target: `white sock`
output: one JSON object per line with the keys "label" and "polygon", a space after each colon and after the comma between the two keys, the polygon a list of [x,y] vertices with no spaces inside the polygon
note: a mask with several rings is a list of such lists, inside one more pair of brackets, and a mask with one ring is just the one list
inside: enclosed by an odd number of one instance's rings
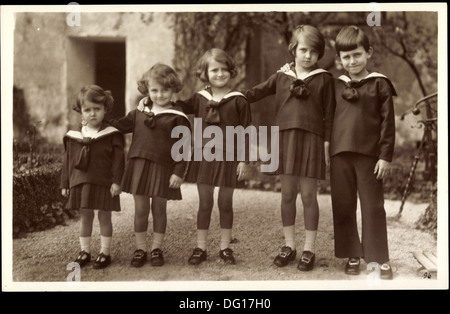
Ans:
{"label": "white sock", "polygon": [[285,245],[289,247],[293,250],[296,250],[295,237],[295,225],[290,225],[292,226],[287,226],[283,227],[283,231],[285,239]]}
{"label": "white sock", "polygon": [[208,232],[208,230],[200,229],[198,229],[197,232],[197,246],[201,249],[205,251],[206,251],[206,244]]}
{"label": "white sock", "polygon": [[101,236],[101,248],[100,253],[102,253],[105,255],[110,255],[110,250],[112,239],[112,237]]}
{"label": "white sock", "polygon": [[135,232],[136,250],[140,249],[144,251],[147,251],[146,246],[147,248],[147,244],[146,237],[147,233],[146,231],[144,232]]}
{"label": "white sock", "polygon": [[79,237],[80,242],[81,250],[86,252],[89,253],[90,253],[90,244],[91,238],[90,236],[88,237]]}
{"label": "white sock", "polygon": [[306,230],[305,228],[305,238],[304,251],[309,251],[313,253],[315,252],[315,244],[317,232],[317,230]]}
{"label": "white sock", "polygon": [[158,248],[160,249],[162,245],[165,236],[166,235],[162,233],[158,233],[154,232],[153,234],[152,249],[153,250]]}
{"label": "white sock", "polygon": [[222,228],[221,231],[221,238],[220,249],[223,250],[229,247],[231,240],[232,233],[232,229],[226,229]]}

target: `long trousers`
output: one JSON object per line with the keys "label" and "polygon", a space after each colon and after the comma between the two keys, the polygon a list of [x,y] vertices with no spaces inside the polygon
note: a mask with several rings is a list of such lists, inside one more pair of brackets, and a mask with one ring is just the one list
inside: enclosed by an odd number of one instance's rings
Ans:
{"label": "long trousers", "polygon": [[[335,256],[339,258],[362,257],[367,263],[374,262],[381,264],[389,261],[386,216],[384,205],[383,185],[382,180],[377,180],[374,170],[378,158],[355,153],[345,152],[331,157],[330,176],[335,244]],[[357,223],[357,198],[359,194],[361,209],[361,226],[362,236],[360,241]]]}

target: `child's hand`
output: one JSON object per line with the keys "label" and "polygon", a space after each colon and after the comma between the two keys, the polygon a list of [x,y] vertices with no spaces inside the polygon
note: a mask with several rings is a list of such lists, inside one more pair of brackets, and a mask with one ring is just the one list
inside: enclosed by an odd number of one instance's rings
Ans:
{"label": "child's hand", "polygon": [[69,189],[62,189],[61,192],[62,196],[67,197],[69,196]]}
{"label": "child's hand", "polygon": [[238,181],[242,181],[247,179],[249,169],[248,165],[244,162],[240,162],[237,167],[237,171]]}
{"label": "child's hand", "polygon": [[376,165],[374,170],[374,174],[376,174],[376,178],[379,180],[384,179],[387,174],[390,163],[390,162],[380,159],[379,159]]}
{"label": "child's hand", "polygon": [[291,64],[287,63],[281,67],[279,71],[284,72],[288,72],[290,70]]}
{"label": "child's hand", "polygon": [[324,143],[325,160],[325,161],[327,168],[330,164],[330,159],[329,148],[330,142],[326,141]]}
{"label": "child's hand", "polygon": [[174,174],[172,174],[169,181],[169,188],[171,188],[175,189],[180,188],[181,184],[183,183],[183,179],[180,177]]}
{"label": "child's hand", "polygon": [[112,197],[119,195],[120,195],[121,191],[121,186],[115,183],[114,182],[111,186],[110,190],[111,196]]}

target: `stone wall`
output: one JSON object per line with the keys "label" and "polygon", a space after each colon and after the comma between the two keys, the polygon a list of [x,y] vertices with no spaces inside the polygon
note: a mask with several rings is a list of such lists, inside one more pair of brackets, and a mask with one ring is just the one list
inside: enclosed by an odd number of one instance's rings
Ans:
{"label": "stone wall", "polygon": [[131,13],[108,12],[100,13],[81,13],[80,26],[67,26],[66,13],[54,13],[24,12],[17,13],[14,35],[14,86],[23,90],[25,102],[32,122],[40,121],[38,128],[39,133],[50,142],[59,143],[68,129],[79,122],[79,115],[70,108],[69,100],[73,93],[86,84],[96,83],[89,71],[94,67],[90,41],[124,41],[126,49],[126,66],[125,111],[133,109],[140,95],[136,88],[136,82],[145,71],[158,61],[171,65],[174,57],[174,35],[171,27],[171,18],[168,14],[161,12]]}

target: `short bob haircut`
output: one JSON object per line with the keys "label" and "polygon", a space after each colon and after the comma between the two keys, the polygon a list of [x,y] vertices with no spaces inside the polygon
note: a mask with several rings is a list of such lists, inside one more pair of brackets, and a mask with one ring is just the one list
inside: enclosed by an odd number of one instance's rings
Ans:
{"label": "short bob haircut", "polygon": [[305,42],[315,49],[319,52],[318,59],[319,61],[322,57],[325,49],[325,42],[324,38],[322,34],[316,27],[309,25],[299,25],[294,29],[289,45],[288,49],[291,55],[295,58],[296,56],[296,51],[299,41],[300,35],[304,36]]}
{"label": "short bob haircut", "polygon": [[138,89],[140,93],[146,96],[149,94],[149,88],[150,80],[153,79],[160,84],[165,88],[170,88],[176,93],[180,92],[183,86],[183,85],[176,72],[169,66],[165,64],[161,63],[157,63],[147,70],[143,75],[141,79],[137,81]]}
{"label": "short bob haircut", "polygon": [[336,52],[339,57],[340,51],[350,51],[356,49],[360,46],[364,48],[367,53],[370,48],[369,40],[365,33],[358,27],[353,25],[351,26],[347,26],[342,28],[338,34],[336,38],[335,45]]}
{"label": "short bob haircut", "polygon": [[203,56],[199,60],[197,64],[196,73],[197,77],[204,83],[209,83],[208,74],[208,68],[210,60],[214,60],[227,66],[227,70],[231,73],[230,74],[231,79],[237,76],[237,72],[235,62],[232,57],[223,50],[218,48],[212,48],[205,52]]}
{"label": "short bob haircut", "polygon": [[110,112],[114,104],[114,100],[110,91],[108,90],[104,90],[100,86],[96,85],[87,85],[82,88],[79,92],[74,95],[74,100],[72,104],[72,109],[77,112],[81,113],[81,108],[85,101],[90,101],[95,103],[104,105],[106,112]]}

